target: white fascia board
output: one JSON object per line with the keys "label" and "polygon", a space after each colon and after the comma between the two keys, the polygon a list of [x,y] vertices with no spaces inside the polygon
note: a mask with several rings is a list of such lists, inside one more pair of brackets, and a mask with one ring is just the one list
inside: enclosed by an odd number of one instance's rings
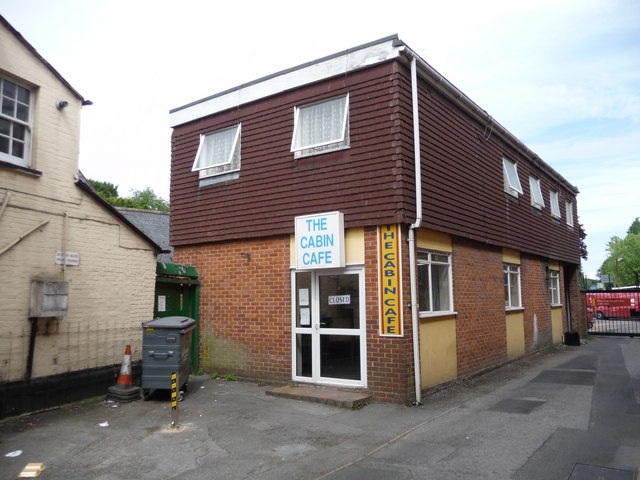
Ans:
{"label": "white fascia board", "polygon": [[260,99],[292,89],[353,71],[398,57],[405,46],[394,36],[378,42],[349,50],[272,75],[263,78],[202,100],[175,109],[170,112],[170,128]]}

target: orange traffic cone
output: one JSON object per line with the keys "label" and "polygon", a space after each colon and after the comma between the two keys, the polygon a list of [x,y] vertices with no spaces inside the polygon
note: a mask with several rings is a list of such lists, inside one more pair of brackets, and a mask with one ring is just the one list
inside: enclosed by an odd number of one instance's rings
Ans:
{"label": "orange traffic cone", "polygon": [[118,375],[117,385],[123,385],[130,386],[134,383],[132,382],[131,365],[131,349],[130,345],[127,345],[125,350],[124,357],[119,376]]}
{"label": "orange traffic cone", "polygon": [[131,402],[140,398],[140,391],[139,387],[133,386],[131,364],[131,346],[127,345],[125,350],[123,362],[121,368],[119,376],[118,374],[117,384],[108,388],[107,391],[107,398],[110,399],[122,402]]}

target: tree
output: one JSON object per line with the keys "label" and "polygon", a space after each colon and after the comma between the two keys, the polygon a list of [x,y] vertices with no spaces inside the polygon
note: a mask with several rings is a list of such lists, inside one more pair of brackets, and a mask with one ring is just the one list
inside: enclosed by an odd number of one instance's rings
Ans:
{"label": "tree", "polygon": [[112,183],[94,180],[88,179],[89,182],[102,198],[114,197],[118,197],[118,187],[112,184]]}
{"label": "tree", "polygon": [[154,191],[149,187],[143,190],[131,190],[131,197],[120,197],[118,194],[118,186],[111,183],[88,179],[89,182],[101,197],[113,206],[118,207],[136,208],[149,210],[169,212],[169,202],[166,200],[156,195]]}
{"label": "tree", "polygon": [[613,283],[619,286],[639,285],[640,265],[640,223],[637,217],[629,228],[626,237],[622,238],[617,236],[612,237],[607,245],[608,256],[599,269],[599,274],[608,274],[614,279]]}
{"label": "tree", "polygon": [[627,231],[627,234],[640,234],[640,221],[638,217],[636,217],[634,221],[631,225]]}
{"label": "tree", "polygon": [[163,211],[165,212],[169,211],[169,201],[157,196],[153,190],[149,186],[144,190],[133,190],[131,198],[139,206],[135,208],[141,208],[150,210]]}
{"label": "tree", "polygon": [[581,258],[587,261],[588,255],[587,247],[585,241],[587,234],[582,224],[578,224],[579,229],[580,247]]}

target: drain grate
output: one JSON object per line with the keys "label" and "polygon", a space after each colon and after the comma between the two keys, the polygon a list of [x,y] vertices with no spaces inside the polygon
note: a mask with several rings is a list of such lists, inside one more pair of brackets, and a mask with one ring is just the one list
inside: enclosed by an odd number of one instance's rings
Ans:
{"label": "drain grate", "polygon": [[629,470],[617,469],[576,463],[568,479],[569,480],[635,480],[635,472]]}

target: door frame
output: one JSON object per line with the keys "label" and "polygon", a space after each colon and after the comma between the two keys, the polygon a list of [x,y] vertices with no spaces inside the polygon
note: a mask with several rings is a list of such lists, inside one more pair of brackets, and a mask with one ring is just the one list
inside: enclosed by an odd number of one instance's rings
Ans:
{"label": "door frame", "polygon": [[[323,385],[346,386],[367,388],[367,353],[366,346],[367,342],[366,313],[366,293],[365,266],[348,266],[341,269],[300,270],[292,269],[291,274],[291,340],[292,356],[291,371],[292,379],[301,382]],[[349,334],[343,329],[320,328],[319,276],[344,275],[347,274],[357,274],[359,279],[359,329],[349,329]],[[343,379],[320,376],[320,352],[319,341],[321,335],[336,335],[353,334],[352,336],[359,336],[360,358],[360,380]],[[296,309],[297,302],[296,277],[300,273],[311,273],[311,289],[309,293],[311,300],[311,328],[296,327],[297,314]],[[308,334],[312,336],[312,377],[298,376],[296,372],[297,350],[296,338],[297,334]]]}

